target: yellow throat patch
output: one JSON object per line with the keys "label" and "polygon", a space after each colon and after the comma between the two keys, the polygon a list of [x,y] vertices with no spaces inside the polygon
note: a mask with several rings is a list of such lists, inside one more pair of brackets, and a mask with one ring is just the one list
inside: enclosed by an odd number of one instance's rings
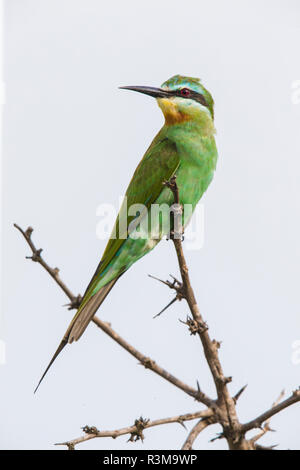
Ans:
{"label": "yellow throat patch", "polygon": [[177,106],[176,105],[172,99],[164,98],[157,98],[158,104],[162,111],[164,115],[165,119],[167,125],[170,125],[187,121],[191,119],[188,115],[178,110]]}

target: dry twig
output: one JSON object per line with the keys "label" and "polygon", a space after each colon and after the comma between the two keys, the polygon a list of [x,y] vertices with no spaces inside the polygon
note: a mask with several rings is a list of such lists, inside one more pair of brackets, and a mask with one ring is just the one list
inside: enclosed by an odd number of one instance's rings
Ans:
{"label": "dry twig", "polygon": [[65,445],[69,448],[74,448],[76,445],[91,439],[105,437],[110,437],[114,439],[120,436],[129,434],[130,436],[129,441],[133,442],[144,439],[143,430],[149,428],[162,425],[176,423],[183,425],[185,422],[200,418],[206,419],[212,416],[212,411],[208,410],[204,410],[198,412],[185,414],[151,421],[149,420],[145,420],[141,417],[135,421],[134,425],[119,429],[110,431],[100,431],[95,427],[84,426],[83,430],[85,434],[78,438],[55,445]]}

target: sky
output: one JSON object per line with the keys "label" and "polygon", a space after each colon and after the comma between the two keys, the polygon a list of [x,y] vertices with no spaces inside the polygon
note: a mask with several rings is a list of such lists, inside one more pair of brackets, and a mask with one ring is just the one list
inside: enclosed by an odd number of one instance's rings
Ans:
{"label": "sky", "polygon": [[[199,410],[202,406],[139,364],[92,323],[78,343],[66,347],[34,396],[33,390],[65,331],[72,314],[63,306],[68,300],[40,266],[24,259],[31,253],[12,223],[34,227],[33,239],[51,266],[59,266],[62,278],[75,294],[84,291],[99,261],[107,242],[96,237],[102,204],[118,204],[141,157],[163,123],[163,115],[152,98],[118,89],[122,85],[159,86],[175,73],[201,78],[214,97],[219,160],[214,180],[201,202],[204,220],[204,241],[202,249],[185,251],[192,282],[202,314],[209,325],[211,336],[221,342],[220,357],[226,375],[234,377],[229,390],[235,394],[243,385],[249,384],[237,407],[241,422],[246,422],[269,408],[284,388],[288,396],[299,384],[300,362],[299,220],[300,198],[300,65],[299,61],[300,7],[296,0],[234,1],[151,1],[146,8],[138,0],[103,2],[95,0],[10,0],[5,2],[4,62],[5,98],[2,151],[3,183],[2,201],[3,275],[0,338],[2,357],[0,368],[0,449],[58,449],[53,444],[80,436],[85,424],[111,430],[132,424],[139,416],[156,419]],[[97,314],[134,346],[193,387],[198,380],[204,392],[216,396],[199,342],[178,319],[185,320],[188,310],[184,302],[177,303],[155,321],[152,317],[173,298],[169,290],[148,277],[148,273],[166,279],[170,274],[179,275],[173,244],[163,240],[154,251],[134,265],[118,282]],[[145,442],[129,443],[126,438],[92,440],[80,446],[84,449],[180,449],[188,433],[182,426],[174,424],[147,430]],[[300,407],[296,404],[271,420],[276,433],[265,435],[260,444],[278,444],[280,448],[300,449]],[[221,429],[212,425],[197,438],[195,449],[225,449],[226,441],[209,442]]]}

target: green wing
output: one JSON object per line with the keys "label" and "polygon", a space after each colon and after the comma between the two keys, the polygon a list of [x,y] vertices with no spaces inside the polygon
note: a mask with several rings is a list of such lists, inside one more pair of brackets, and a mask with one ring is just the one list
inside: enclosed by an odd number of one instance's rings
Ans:
{"label": "green wing", "polygon": [[[171,177],[176,171],[179,165],[179,156],[177,152],[176,145],[166,138],[162,139],[158,134],[135,171],[126,193],[127,199],[127,207],[139,203],[143,204],[148,208],[155,202],[164,187],[163,183]],[[128,217],[126,208],[123,203],[116,221],[115,227],[118,227],[118,223],[121,215],[125,215],[125,234],[121,233],[120,236],[110,238],[102,258],[92,279],[87,288],[81,303],[54,355],[42,376],[35,390],[36,391],[52,364],[68,342],[79,339],[95,312],[111,289],[119,276],[111,281],[94,295],[102,273],[112,260],[125,241],[128,234],[128,226],[135,216]]]}
{"label": "green wing", "polygon": [[[154,203],[160,194],[164,187],[163,183],[171,178],[176,171],[179,165],[179,157],[176,146],[173,142],[166,138],[160,140],[158,135],[145,154],[135,171],[126,192],[127,202],[127,208],[136,203],[144,204],[148,208]],[[85,293],[81,304],[79,310],[80,311],[92,295],[98,283],[102,273],[109,264],[128,236],[128,226],[135,216],[128,216],[126,207],[123,203],[115,223],[115,225],[101,260],[93,277]],[[126,222],[124,224],[126,232],[120,234],[119,227],[119,221],[122,216]],[[114,238],[111,237],[116,234]]]}

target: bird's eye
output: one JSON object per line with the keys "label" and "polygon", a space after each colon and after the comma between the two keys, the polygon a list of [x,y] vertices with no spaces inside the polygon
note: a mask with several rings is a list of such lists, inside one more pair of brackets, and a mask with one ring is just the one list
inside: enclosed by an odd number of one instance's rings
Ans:
{"label": "bird's eye", "polygon": [[185,97],[191,96],[190,95],[191,93],[189,89],[188,88],[184,88],[180,90],[181,95]]}

